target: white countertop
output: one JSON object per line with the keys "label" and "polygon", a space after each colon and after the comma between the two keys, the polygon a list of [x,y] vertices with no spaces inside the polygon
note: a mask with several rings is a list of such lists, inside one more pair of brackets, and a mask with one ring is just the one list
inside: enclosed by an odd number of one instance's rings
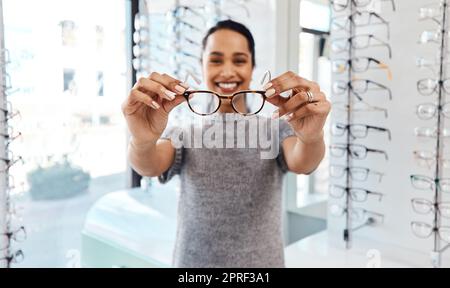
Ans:
{"label": "white countertop", "polygon": [[[125,249],[129,251],[134,251],[145,258],[154,260],[166,266],[170,266],[176,230],[176,208],[177,198],[176,185],[161,185],[155,182],[149,192],[145,192],[139,189],[131,189],[114,192],[104,196],[93,206],[86,219],[84,234],[98,237]],[[294,243],[285,248],[286,267],[431,267],[430,254],[405,249],[362,239],[354,239],[352,249],[348,250],[334,245],[328,236],[328,232],[321,232]],[[450,260],[442,265],[450,268]],[[446,255],[450,256],[450,249]]]}
{"label": "white countertop", "polygon": [[[303,239],[286,247],[285,252],[285,256],[286,266],[292,268],[296,267],[335,268],[339,267],[370,268],[374,268],[383,267],[387,268],[400,267],[432,267],[430,258],[430,254],[409,250],[391,245],[372,241],[365,239],[354,239],[352,248],[348,250],[343,247],[339,247],[329,241],[328,232],[324,231]],[[442,267],[450,267],[450,262],[447,257],[442,263]],[[449,250],[446,255],[448,256]]]}

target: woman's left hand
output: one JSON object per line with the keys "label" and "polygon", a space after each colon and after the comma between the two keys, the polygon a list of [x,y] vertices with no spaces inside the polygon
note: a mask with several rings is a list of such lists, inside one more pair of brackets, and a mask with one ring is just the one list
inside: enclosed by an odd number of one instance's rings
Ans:
{"label": "woman's left hand", "polygon": [[[266,91],[267,101],[280,108],[273,113],[273,118],[284,117],[291,126],[300,140],[305,144],[314,143],[323,139],[323,128],[327,117],[331,109],[331,104],[326,98],[325,94],[321,92],[320,87],[317,83],[309,81],[290,71],[272,80],[263,87]],[[292,89],[292,95],[288,98],[282,97],[278,94]]]}

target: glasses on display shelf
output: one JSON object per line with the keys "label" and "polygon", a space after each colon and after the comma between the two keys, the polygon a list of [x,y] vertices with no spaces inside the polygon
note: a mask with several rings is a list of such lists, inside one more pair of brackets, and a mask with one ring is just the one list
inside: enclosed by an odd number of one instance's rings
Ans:
{"label": "glasses on display shelf", "polygon": [[373,170],[368,168],[362,167],[353,166],[349,167],[341,165],[330,165],[330,169],[329,172],[331,177],[336,178],[341,178],[345,177],[346,173],[350,173],[349,175],[353,181],[364,181],[368,180],[369,175],[374,175],[378,177],[378,182],[381,182],[382,178],[384,175],[383,173],[379,172]]}
{"label": "glasses on display shelf", "polygon": [[437,23],[437,24],[441,24],[442,23],[443,9],[442,1],[439,3],[433,3],[426,5],[422,6],[419,10],[419,20],[422,21],[427,20],[431,20]]}
{"label": "glasses on display shelf", "polygon": [[139,30],[147,28],[148,23],[149,19],[149,18],[147,15],[139,13],[138,12],[135,16],[134,21],[134,26],[135,30]]}
{"label": "glasses on display shelf", "polygon": [[3,90],[8,90],[12,88],[11,76],[10,76],[8,72],[4,71],[3,70],[2,78],[3,76],[2,86]]}
{"label": "glasses on display shelf", "polygon": [[[436,138],[437,136],[438,129],[437,128],[425,127],[416,127],[414,131],[415,135],[415,136],[419,137],[428,138]],[[446,138],[450,137],[450,129],[446,128],[444,128],[440,130],[440,135],[445,138]]]}
{"label": "glasses on display shelf", "polygon": [[351,93],[355,95],[358,100],[362,100],[361,96],[369,91],[378,91],[382,90],[387,92],[390,100],[392,100],[392,93],[390,89],[386,86],[374,81],[367,79],[356,79],[349,81],[344,81],[340,80],[333,82],[332,88],[333,94],[337,95],[341,95],[345,93],[350,89]]}
{"label": "glasses on display shelf", "polygon": [[442,105],[439,105],[431,103],[425,103],[419,104],[416,108],[416,113],[418,117],[419,118],[423,120],[428,120],[433,118],[436,117],[438,112],[442,114],[445,118],[450,118],[450,102],[447,102]]}
{"label": "glasses on display shelf", "polygon": [[3,266],[10,267],[11,264],[16,264],[22,262],[24,259],[24,254],[21,249],[11,254],[6,257],[2,258],[0,258],[0,266],[5,267]]}
{"label": "glasses on display shelf", "polygon": [[450,227],[446,227],[444,226],[440,227],[436,227],[424,222],[415,221],[411,222],[411,228],[414,235],[420,238],[426,238],[430,237],[433,233],[438,233],[440,239],[448,243],[450,243]]}
{"label": "glasses on display shelf", "polygon": [[450,178],[438,178],[434,179],[430,177],[422,175],[410,175],[410,177],[411,183],[413,187],[419,190],[425,190],[434,191],[436,187],[436,185],[439,190],[439,191],[449,193],[450,191]]}
{"label": "glasses on display shelf", "polygon": [[446,79],[442,80],[434,79],[426,78],[428,79],[422,79],[417,82],[417,89],[420,94],[424,96],[428,96],[433,94],[437,92],[438,88],[442,87],[446,94],[450,93],[450,79]]}
{"label": "glasses on display shelf", "polygon": [[181,34],[186,33],[193,34],[191,33],[196,33],[199,35],[203,33],[204,29],[203,29],[183,20],[179,19],[170,19],[168,25],[169,29],[168,33],[181,33]]}
{"label": "glasses on display shelf", "polygon": [[366,146],[358,144],[334,144],[330,145],[330,154],[335,157],[342,157],[346,155],[348,152],[350,156],[355,159],[361,160],[366,158],[368,153],[370,153],[383,154],[386,160],[388,160],[388,156],[386,152],[382,150],[376,149],[367,148]]}
{"label": "glasses on display shelf", "polygon": [[[418,57],[417,59],[416,57],[416,66],[420,68],[425,68],[430,69],[430,71],[434,74],[438,74],[439,72],[441,61],[440,62],[440,57],[436,57],[436,59],[434,60],[427,59],[422,57]],[[449,59],[448,61],[447,59],[443,64],[447,67],[450,63]]]}
{"label": "glasses on display shelf", "polygon": [[387,38],[390,39],[389,30],[389,23],[382,17],[378,13],[374,12],[364,11],[354,11],[351,15],[345,16],[333,17],[331,21],[331,30],[334,31],[342,31],[340,30],[349,31],[352,24],[355,27],[363,27],[379,25],[385,25],[387,32]]}
{"label": "glasses on display shelf", "polygon": [[391,140],[391,133],[389,129],[380,127],[362,124],[349,124],[337,123],[333,123],[331,127],[331,134],[334,136],[342,136],[347,132],[351,133],[350,134],[354,139],[359,138],[366,138],[368,134],[369,130],[371,130],[375,132],[383,132],[387,134],[389,140]]}
{"label": "glasses on display shelf", "polygon": [[[436,153],[433,151],[423,151],[415,150],[417,151],[413,151],[413,154],[415,159],[418,163],[421,166],[425,166],[430,169],[434,167],[436,164]],[[450,166],[450,157],[446,156],[448,157],[441,157],[440,162],[441,160],[444,168],[449,168]]]}
{"label": "glasses on display shelf", "polygon": [[[420,35],[418,42],[420,44],[435,43],[440,45],[441,43],[442,35],[442,31],[440,30],[426,30],[428,31],[423,31]],[[446,33],[446,37],[448,38],[450,34],[449,32],[444,32]]]}
{"label": "glasses on display shelf", "polygon": [[195,9],[189,6],[179,5],[181,6],[176,6],[173,10],[168,12],[167,16],[169,19],[173,17],[179,19],[194,17],[196,17],[196,19],[200,19],[205,25],[207,21],[207,17],[202,13],[196,10],[200,10],[201,11],[205,9],[203,7],[199,7],[199,9]]}
{"label": "glasses on display shelf", "polygon": [[395,11],[396,9],[395,5],[394,0],[329,0],[334,10],[337,12],[343,11],[349,7],[350,3],[359,8],[363,8],[368,6],[372,4],[375,1],[380,2],[378,3],[386,2],[390,2],[392,6],[392,10]]}
{"label": "glasses on display shelf", "polygon": [[375,47],[386,47],[388,51],[389,58],[392,58],[392,50],[390,45],[384,41],[383,41],[372,34],[365,34],[361,35],[356,35],[351,37],[337,38],[331,41],[331,48],[333,52],[338,53],[346,52],[351,48],[357,50],[365,49]]}
{"label": "glasses on display shelf", "polygon": [[371,105],[364,101],[360,100],[352,105],[349,105],[348,103],[340,101],[335,101],[332,105],[334,111],[341,112],[348,112],[348,111],[356,113],[378,112],[384,113],[383,114],[386,119],[388,116],[388,110],[385,108]]}
{"label": "glasses on display shelf", "polygon": [[11,243],[11,239],[12,240],[16,242],[21,242],[25,241],[27,236],[26,231],[24,226],[20,226],[19,228],[12,229],[11,232],[3,233],[2,235],[0,232],[0,251],[10,248]]}
{"label": "glasses on display shelf", "polygon": [[357,207],[353,207],[349,209],[343,206],[336,204],[332,204],[334,205],[331,205],[329,210],[332,216],[339,217],[343,216],[350,211],[349,215],[352,220],[359,221],[363,221],[367,219],[369,217],[374,217],[378,218],[382,222],[384,218],[383,214]]}
{"label": "glasses on display shelf", "polygon": [[[358,73],[362,73],[367,71],[370,69],[382,69],[386,70],[389,80],[392,80],[392,74],[389,66],[374,58],[370,57],[355,57],[348,60],[342,59],[337,59],[332,61],[332,72],[340,74],[346,72],[349,68],[353,72]],[[373,63],[373,65],[370,64]]]}
{"label": "glasses on display shelf", "polygon": [[450,218],[450,202],[434,203],[426,199],[420,198],[414,198],[411,200],[411,204],[414,211],[419,214],[426,215],[438,211],[442,217],[446,218]]}
{"label": "glasses on display shelf", "polygon": [[338,185],[330,185],[329,191],[329,195],[333,197],[334,198],[341,198],[345,195],[348,194],[353,201],[358,202],[365,202],[367,199],[369,195],[378,197],[378,201],[381,201],[384,194],[378,192],[370,191],[366,189],[360,188],[347,187]]}
{"label": "glasses on display shelf", "polygon": [[6,49],[0,49],[0,56],[1,54],[0,61],[0,66],[6,66],[6,65],[11,63],[9,50],[5,48]]}

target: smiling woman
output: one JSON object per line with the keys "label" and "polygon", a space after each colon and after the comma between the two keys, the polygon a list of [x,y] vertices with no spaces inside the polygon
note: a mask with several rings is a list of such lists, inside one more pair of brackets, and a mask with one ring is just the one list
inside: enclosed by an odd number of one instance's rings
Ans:
{"label": "smiling woman", "polygon": [[[232,21],[222,21],[208,31],[202,42],[204,51],[202,56],[203,76],[207,83],[208,87],[214,87],[220,94],[230,95],[239,90],[244,90],[249,88],[253,69],[255,66],[255,56],[254,39],[246,27]],[[224,102],[220,111],[226,113],[232,112],[231,104],[229,100]],[[235,105],[244,109],[245,102],[242,96],[240,101]],[[228,40],[233,38],[233,42]]]}
{"label": "smiling woman", "polygon": [[[194,91],[189,89],[188,85],[168,75],[154,72],[147,78],[140,78],[123,104],[122,109],[132,136],[129,148],[130,163],[137,172],[145,176],[158,176],[161,183],[167,183],[175,174],[180,174],[181,186],[178,210],[178,220],[173,262],[175,267],[284,267],[281,192],[284,174],[288,171],[307,174],[317,167],[324,155],[323,128],[330,106],[319,86],[291,72],[287,72],[267,83],[264,90],[250,92],[250,84],[255,64],[255,43],[249,30],[242,24],[229,20],[219,22],[208,31],[203,41],[203,51],[201,60],[203,77],[209,91]],[[177,127],[167,128],[168,114],[175,107],[186,100],[194,113],[197,107],[191,107],[197,93],[220,101],[214,118],[199,127],[193,124],[179,123]],[[271,119],[256,115],[245,117],[248,113],[247,101],[251,93],[278,108]],[[263,137],[270,140],[269,146],[275,150],[273,157],[262,158],[264,146],[251,146],[260,133],[271,135],[275,131],[274,137]],[[194,137],[194,148],[190,145],[192,138],[183,136],[181,140],[182,145],[173,145],[180,130]],[[195,146],[197,134],[200,139],[209,139],[218,145]],[[241,129],[234,133],[227,133],[228,128],[233,129],[236,122]],[[282,98],[279,94],[291,90],[291,98]],[[251,120],[259,119],[257,129],[251,128]],[[247,91],[244,97],[237,97],[241,91]],[[234,112],[240,117],[226,117]],[[224,138],[227,144],[225,150],[223,145]],[[202,115],[212,113],[196,113]]]}

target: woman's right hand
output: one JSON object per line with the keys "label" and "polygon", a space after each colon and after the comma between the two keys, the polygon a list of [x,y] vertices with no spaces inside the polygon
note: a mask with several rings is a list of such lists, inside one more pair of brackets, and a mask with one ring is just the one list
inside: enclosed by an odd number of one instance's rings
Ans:
{"label": "woman's right hand", "polygon": [[189,87],[180,81],[168,75],[154,72],[147,78],[140,78],[131,90],[129,95],[122,105],[122,111],[124,115],[133,140],[135,144],[142,144],[155,143],[160,137],[166,127],[168,119],[168,113],[178,105],[182,103],[185,99],[181,94]]}

